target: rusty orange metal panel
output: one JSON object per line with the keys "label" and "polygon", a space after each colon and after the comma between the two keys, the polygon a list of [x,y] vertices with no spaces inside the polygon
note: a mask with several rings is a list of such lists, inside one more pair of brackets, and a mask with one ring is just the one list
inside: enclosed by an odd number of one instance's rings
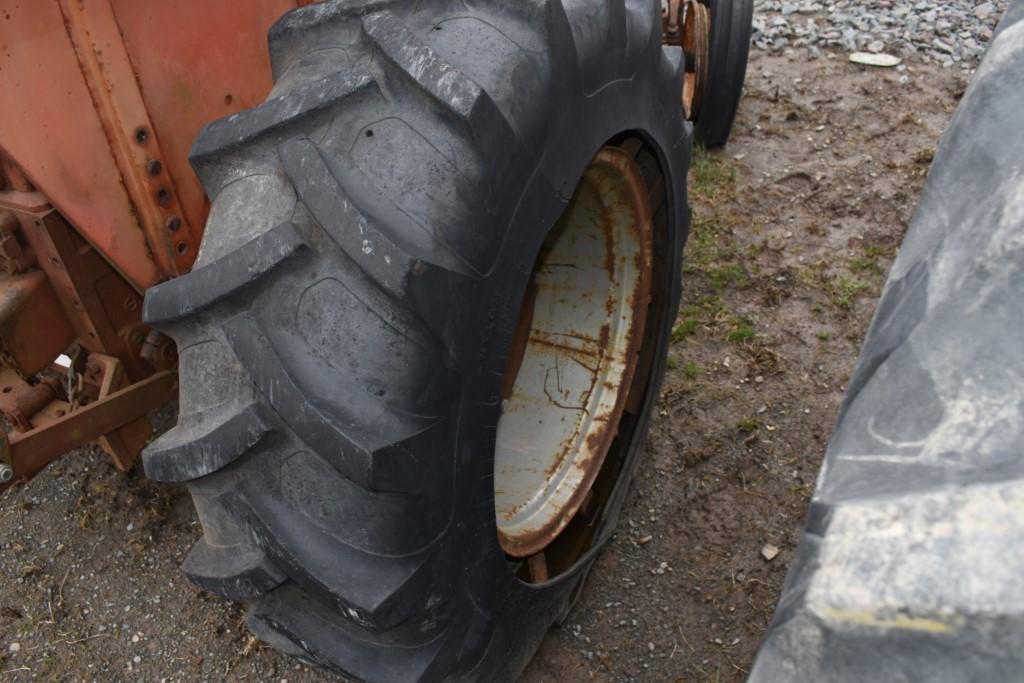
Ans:
{"label": "rusty orange metal panel", "polygon": [[284,13],[296,7],[296,0],[182,0],[159,2],[141,2],[137,0],[110,0],[144,100],[163,153],[164,167],[172,180],[184,213],[183,218],[198,243],[208,210],[207,199],[187,160],[189,148],[202,126],[215,119],[255,106],[264,100],[272,84],[266,38],[270,26]]}
{"label": "rusty orange metal panel", "polygon": [[209,205],[187,161],[188,148],[202,124],[260,102],[271,86],[266,31],[284,12],[306,3],[299,0],[172,0],[165,2],[130,0],[41,0],[37,2],[5,3],[0,20],[0,89],[6,97],[0,112],[0,146],[87,240],[139,290],[187,270],[195,257]]}
{"label": "rusty orange metal panel", "polygon": [[163,279],[164,274],[150,255],[150,246],[139,224],[111,148],[83,75],[58,2],[4,3],[0,25],[0,90],[4,95],[4,106],[0,108],[0,145],[22,168],[29,178],[101,253],[105,255],[136,287],[143,288]]}

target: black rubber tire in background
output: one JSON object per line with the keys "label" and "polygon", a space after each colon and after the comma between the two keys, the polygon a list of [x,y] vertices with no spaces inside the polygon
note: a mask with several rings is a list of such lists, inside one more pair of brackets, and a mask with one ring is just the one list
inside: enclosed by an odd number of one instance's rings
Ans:
{"label": "black rubber tire in background", "polygon": [[938,147],[923,194],[890,272],[832,434],[799,542],[772,621],[753,665],[748,683],[847,683],[858,680],[945,683],[1024,680],[1024,404],[1024,239],[1024,116],[1024,0],[1011,0],[981,63]]}
{"label": "black rubber tire in background", "polygon": [[[200,587],[249,605],[249,625],[264,641],[317,665],[366,681],[511,680],[523,669],[549,626],[564,613],[598,550],[611,533],[657,397],[669,334],[679,300],[680,260],[688,223],[684,186],[693,133],[680,114],[681,50],[663,46],[656,0],[535,0],[531,2],[348,2],[309,5],[285,16],[269,33],[275,87],[264,105],[207,126],[193,147],[191,160],[213,204],[199,257],[192,273],[149,290],[145,319],[177,340],[180,358],[179,424],[149,447],[144,457],[147,475],[161,481],[187,481],[205,532],[185,561],[184,570]],[[628,132],[644,145],[631,147],[649,183],[655,213],[657,294],[647,317],[651,356],[640,401],[620,425],[621,456],[592,547],[571,569],[540,585],[520,582],[498,543],[494,511],[493,454],[502,375],[524,292],[540,247],[595,152]]]}
{"label": "black rubber tire in background", "polygon": [[709,8],[711,27],[707,75],[699,115],[695,122],[694,133],[695,141],[708,148],[721,147],[728,141],[738,108],[746,72],[752,33],[753,0],[701,0]]}

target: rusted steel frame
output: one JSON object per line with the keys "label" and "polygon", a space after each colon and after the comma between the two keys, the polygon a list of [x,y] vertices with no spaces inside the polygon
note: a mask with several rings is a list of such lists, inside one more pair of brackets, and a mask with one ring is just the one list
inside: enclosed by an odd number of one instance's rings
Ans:
{"label": "rusted steel frame", "polygon": [[16,431],[29,431],[35,427],[32,421],[39,413],[52,403],[65,398],[64,388],[59,379],[51,377],[46,378],[35,385],[31,385],[23,379],[15,369],[8,367],[0,367],[0,412]]}
{"label": "rusted steel frame", "polygon": [[0,179],[2,182],[0,189],[21,192],[31,192],[35,190],[31,183],[17,165],[6,154],[0,153]]}
{"label": "rusted steel frame", "polygon": [[116,357],[123,362],[129,379],[134,381],[142,378],[151,371],[138,355],[145,340],[144,330],[141,326],[141,296],[93,249],[78,237],[60,214],[50,208],[39,213],[21,213],[23,233],[35,252],[39,266],[47,275],[80,342],[84,348]]}
{"label": "rusted steel frame", "polygon": [[0,458],[13,469],[12,482],[0,485],[1,490],[14,481],[24,481],[34,476],[51,462],[69,450],[107,434],[134,421],[167,402],[177,390],[177,372],[163,371],[72,412],[49,424],[24,433],[14,435],[0,445]]}
{"label": "rusted steel frame", "polygon": [[20,222],[10,210],[0,209],[0,267],[9,274],[15,274],[25,271],[35,263],[35,257],[31,250],[27,247],[21,234]]}
{"label": "rusted steel frame", "polygon": [[[188,272],[196,246],[189,229],[184,218],[174,185],[163,171],[164,158],[110,3],[101,1],[83,3],[79,0],[61,0],[60,5],[67,34],[75,51],[81,71],[136,215],[151,248],[151,256],[164,274],[172,276]],[[167,228],[174,220],[178,226],[173,232]]]}
{"label": "rusted steel frame", "polygon": [[17,213],[39,213],[50,209],[50,203],[43,194],[35,190],[29,191],[5,190],[0,192],[0,209],[6,210]]}
{"label": "rusted steel frame", "polygon": [[0,43],[6,46],[0,53],[0,91],[5,95],[0,114],[0,148],[33,186],[75,224],[78,230],[140,290],[168,276],[155,263],[124,183],[74,49],[58,1],[6,3],[0,27]]}
{"label": "rusted steel frame", "polygon": [[[37,429],[51,428],[60,419],[83,406],[101,400],[128,385],[122,364],[115,358],[97,353],[82,357],[79,371],[74,370],[77,364],[73,361],[70,367],[66,369],[58,365],[51,366],[51,373],[37,379],[35,385],[25,381],[17,371],[8,367],[0,368],[0,412],[14,428],[14,439],[22,433]],[[152,425],[145,415],[96,439],[97,444],[110,455],[118,469],[128,470],[152,433]]]}
{"label": "rusted steel frame", "polygon": [[0,456],[13,470],[13,481],[22,481],[32,478],[51,462],[74,448],[118,429],[159,408],[177,392],[177,373],[165,370],[98,400],[47,425],[22,434],[16,434],[3,443],[3,451]]}
{"label": "rusted steel frame", "polygon": [[[152,425],[147,416],[143,415],[136,419],[98,438],[97,442],[112,458],[117,468],[122,471],[128,471],[152,432]],[[86,372],[98,378],[98,401],[102,401],[128,384],[123,365],[117,359],[99,354],[93,354],[87,359]]]}
{"label": "rusted steel frame", "polygon": [[29,377],[44,369],[75,340],[75,335],[45,274],[35,267],[25,272],[13,275],[0,275],[0,362],[18,370],[25,377]]}

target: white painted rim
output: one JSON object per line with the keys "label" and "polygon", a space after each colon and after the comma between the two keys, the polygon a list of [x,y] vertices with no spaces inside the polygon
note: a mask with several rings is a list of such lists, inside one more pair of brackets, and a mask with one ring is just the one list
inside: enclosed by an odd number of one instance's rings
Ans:
{"label": "white painted rim", "polygon": [[504,401],[497,429],[495,461],[495,509],[500,542],[507,555],[526,558],[543,550],[566,526],[583,503],[615,437],[642,344],[646,310],[650,297],[652,233],[649,202],[640,171],[631,157],[618,148],[607,147],[596,156],[584,174],[569,205],[548,237],[535,269],[528,298],[533,298],[532,315],[521,322],[525,351],[511,352],[522,358]]}

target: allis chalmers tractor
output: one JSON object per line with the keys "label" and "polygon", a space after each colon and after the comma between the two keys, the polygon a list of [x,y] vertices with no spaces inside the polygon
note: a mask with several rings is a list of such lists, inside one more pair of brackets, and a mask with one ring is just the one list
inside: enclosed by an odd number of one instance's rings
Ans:
{"label": "allis chalmers tractor", "polygon": [[95,441],[126,471],[152,437],[148,414],[179,395],[178,425],[148,445],[143,460],[149,478],[188,483],[204,532],[183,567],[198,586],[250,605],[249,625],[265,642],[320,666],[371,681],[509,679],[524,667],[548,626],[567,612],[599,547],[610,537],[655,401],[679,295],[680,257],[688,226],[685,179],[694,137],[709,145],[724,144],[739,100],[750,34],[751,0],[532,0],[520,2],[349,1],[311,5],[293,0],[43,0],[3,4],[0,26],[0,345],[0,409],[9,429],[0,442],[0,487],[26,481],[70,449]]}

